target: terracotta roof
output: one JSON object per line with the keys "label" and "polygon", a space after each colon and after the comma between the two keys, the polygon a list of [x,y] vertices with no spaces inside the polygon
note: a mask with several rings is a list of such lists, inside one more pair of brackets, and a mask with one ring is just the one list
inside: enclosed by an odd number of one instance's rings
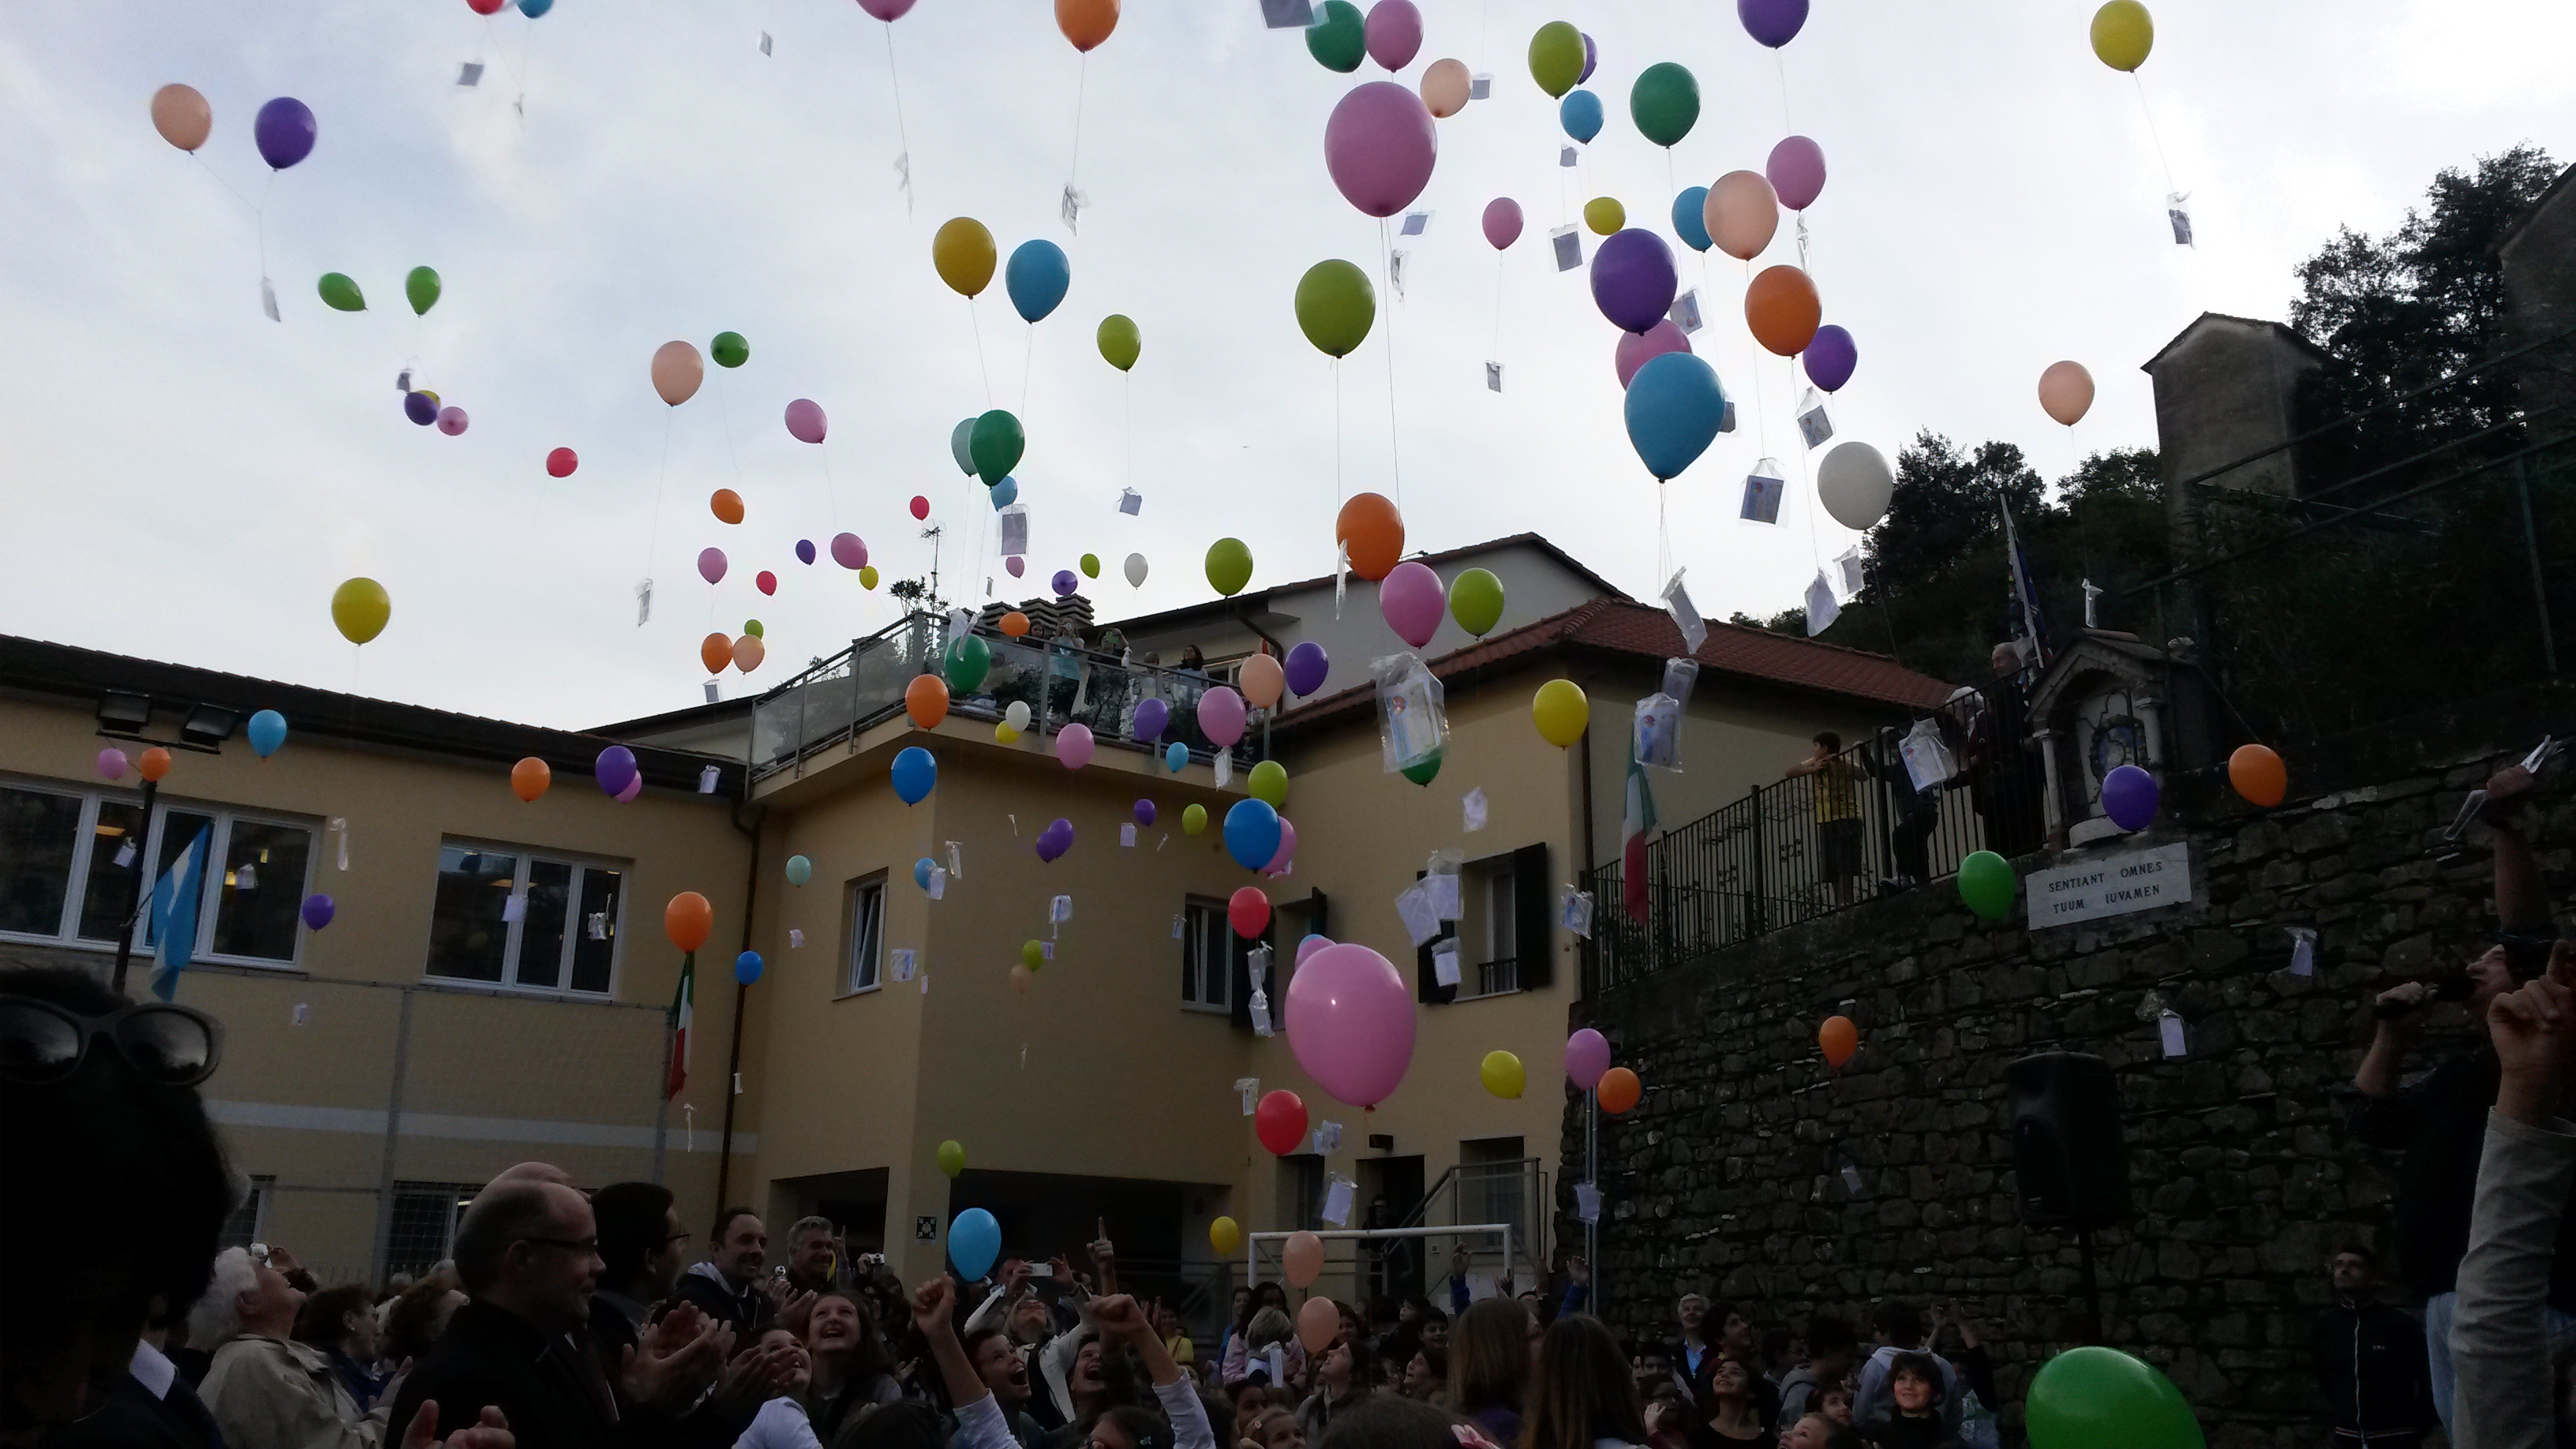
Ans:
{"label": "terracotta roof", "polygon": [[[1198,616],[1227,616],[1266,602],[1272,596],[1331,585],[1334,575],[1327,575],[1269,586],[1227,597],[1157,613],[1109,621],[1126,632],[1137,633]],[[1403,559],[1435,566],[1527,543],[1547,555],[1583,581],[1610,597],[1625,599],[1627,594],[1538,533],[1526,532],[1441,551],[1407,553]]]}
{"label": "terracotta roof", "polygon": [[[1715,675],[1901,708],[1933,708],[1949,698],[1954,686],[1906,668],[1887,656],[1711,620],[1696,656],[1705,677]],[[1600,599],[1429,661],[1443,684],[1455,684],[1553,650],[1580,650],[1650,662],[1681,655],[1682,633],[1663,610],[1623,599]],[[1305,703],[1283,715],[1274,728],[1293,729],[1322,724],[1374,708],[1373,685],[1363,684]]]}

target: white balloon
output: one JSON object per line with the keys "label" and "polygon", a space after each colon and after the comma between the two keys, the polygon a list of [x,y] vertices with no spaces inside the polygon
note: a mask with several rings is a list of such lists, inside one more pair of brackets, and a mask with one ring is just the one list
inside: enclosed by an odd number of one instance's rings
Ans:
{"label": "white balloon", "polygon": [[1141,587],[1147,577],[1148,569],[1147,561],[1141,553],[1131,553],[1124,562],[1124,570],[1126,578],[1133,587]]}
{"label": "white balloon", "polygon": [[1025,701],[1014,701],[1006,710],[1005,721],[1014,731],[1024,732],[1029,728],[1031,721],[1031,709]]}
{"label": "white balloon", "polygon": [[1863,442],[1849,441],[1837,446],[1823,458],[1817,476],[1818,497],[1828,514],[1847,528],[1864,531],[1880,521],[1887,512],[1894,480],[1886,459],[1877,449]]}

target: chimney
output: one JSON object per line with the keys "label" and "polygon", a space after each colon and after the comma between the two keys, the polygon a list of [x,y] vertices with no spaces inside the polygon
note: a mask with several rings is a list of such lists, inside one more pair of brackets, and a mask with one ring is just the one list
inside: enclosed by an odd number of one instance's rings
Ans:
{"label": "chimney", "polygon": [[[2160,454],[2176,563],[2198,560],[2197,490],[2218,487],[2296,498],[2301,492],[2296,450],[2281,446],[2302,432],[2306,422],[2301,402],[2308,378],[2334,359],[2294,330],[2280,323],[2203,313],[2143,366],[2153,381]],[[2225,466],[2260,452],[2238,467]]]}

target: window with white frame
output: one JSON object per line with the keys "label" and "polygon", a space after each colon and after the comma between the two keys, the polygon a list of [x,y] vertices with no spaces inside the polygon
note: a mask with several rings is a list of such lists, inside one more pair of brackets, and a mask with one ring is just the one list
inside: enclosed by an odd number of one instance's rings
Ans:
{"label": "window with white frame", "polygon": [[624,868],[520,848],[447,840],[440,847],[426,975],[531,990],[606,995],[612,989]]}
{"label": "window with white frame", "polygon": [[141,950],[155,945],[148,907],[155,881],[203,837],[207,840],[205,887],[198,893],[194,959],[265,966],[293,965],[300,946],[299,911],[315,870],[317,833],[311,821],[170,800],[159,804],[147,825],[140,800],[122,793],[47,782],[0,779],[0,937],[112,946],[128,928]]}
{"label": "window with white frame", "polygon": [[880,872],[853,882],[849,889],[848,947],[844,994],[854,994],[877,989],[882,982],[883,944],[886,904],[887,873]]}
{"label": "window with white frame", "polygon": [[1232,1011],[1232,983],[1238,968],[1248,971],[1251,951],[1259,943],[1236,936],[1229,921],[1227,901],[1189,896],[1184,903],[1181,1000],[1183,1008],[1215,1012]]}

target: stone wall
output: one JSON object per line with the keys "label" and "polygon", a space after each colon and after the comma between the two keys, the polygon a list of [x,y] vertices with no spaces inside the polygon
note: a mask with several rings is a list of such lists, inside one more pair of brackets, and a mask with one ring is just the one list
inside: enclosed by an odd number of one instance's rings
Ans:
{"label": "stone wall", "polygon": [[[1711,1292],[1793,1327],[1817,1310],[1839,1311],[1859,1327],[1890,1296],[1951,1304],[1983,1325],[2015,1432],[2023,1389],[2082,1293],[2073,1234],[2023,1229],[2015,1211],[2002,1069],[2017,1056],[2055,1048],[2097,1052],[2118,1073],[2136,1219],[2096,1235],[2107,1341],[2158,1363],[2198,1408],[2220,1448],[2321,1443],[2321,1413],[2307,1347],[2332,1247],[2354,1236],[2385,1248],[2392,1158],[2348,1142],[2335,1089],[2348,1081],[2368,1037],[2367,994],[2443,960],[2467,960],[2492,928],[2484,827],[2452,846],[2441,835],[2486,762],[2456,755],[2262,815],[2201,788],[2181,827],[2121,845],[2191,842],[2193,902],[2088,925],[2037,930],[1975,921],[1947,883],[1863,906],[1672,969],[1586,1005],[1647,1088],[1642,1106],[1600,1125],[1602,1311],[1623,1335],[1670,1337],[1670,1300],[1686,1288]],[[2562,771],[2528,822],[2560,900],[2565,899],[2576,799]],[[1827,1074],[1814,1041],[1819,1023],[1838,1010],[1859,1024],[1860,1052],[1839,1076]],[[1560,1242],[1580,1242],[1571,1186],[1582,1178],[1582,1107],[1569,1103]],[[2465,1012],[2440,1007],[2408,1071],[2471,1042]],[[2187,1018],[2188,1055],[2162,1056],[2149,993]],[[2292,925],[2319,931],[2315,976],[2289,974]]]}

